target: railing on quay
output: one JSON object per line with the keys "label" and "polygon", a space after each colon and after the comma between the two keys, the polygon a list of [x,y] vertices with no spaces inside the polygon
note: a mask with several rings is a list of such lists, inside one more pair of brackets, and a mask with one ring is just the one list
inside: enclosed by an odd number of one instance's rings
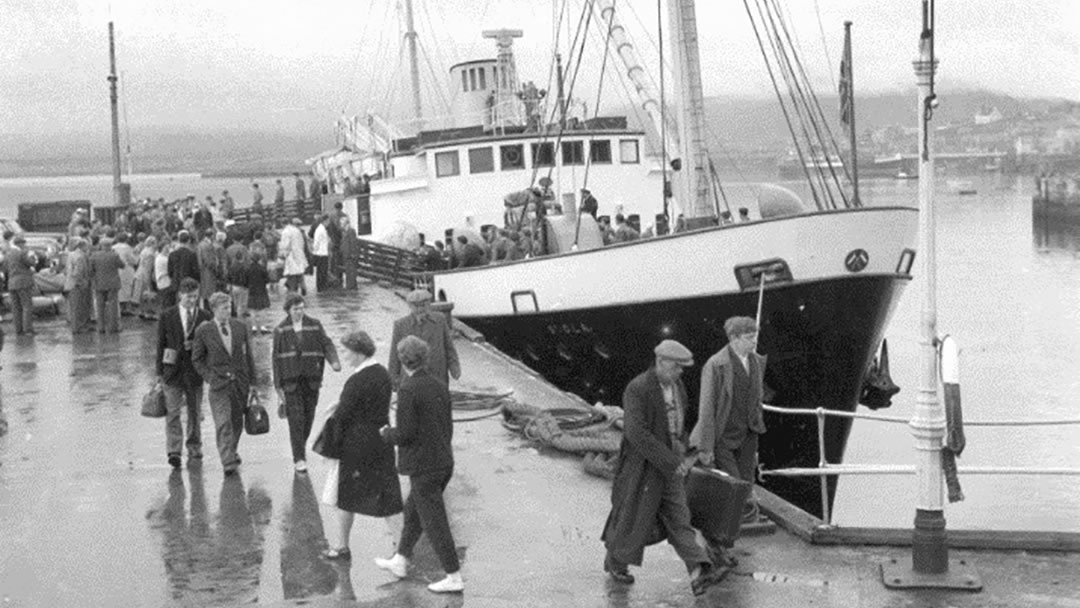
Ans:
{"label": "railing on quay", "polygon": [[[896,424],[909,424],[911,420],[899,417],[834,410],[820,407],[813,409],[793,409],[763,405],[765,411],[776,415],[816,416],[819,456],[819,463],[817,468],[789,468],[764,471],[760,474],[788,477],[819,477],[823,519],[827,525],[832,525],[828,497],[827,477],[835,475],[907,475],[916,473],[915,465],[893,465],[839,464],[829,463],[826,458],[824,434],[826,417],[872,420]],[[988,467],[965,466],[957,467],[958,473],[984,475],[989,474],[1008,475],[1053,475],[1080,476],[1080,468],[1042,467]],[[1072,419],[1040,420],[1010,420],[964,421],[964,426],[1002,427],[1080,425],[1080,418]]]}

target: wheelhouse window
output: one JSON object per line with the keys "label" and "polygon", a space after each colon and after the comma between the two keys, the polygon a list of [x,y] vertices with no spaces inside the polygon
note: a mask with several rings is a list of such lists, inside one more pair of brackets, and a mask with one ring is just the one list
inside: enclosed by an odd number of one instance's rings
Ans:
{"label": "wheelhouse window", "polygon": [[470,84],[471,90],[477,90],[477,77],[475,68],[469,69],[470,80]]}
{"label": "wheelhouse window", "polygon": [[562,159],[563,165],[584,165],[584,142],[580,141],[566,141],[561,143],[562,153]]}
{"label": "wheelhouse window", "polygon": [[590,161],[594,164],[610,164],[612,160],[611,144],[609,140],[594,140],[590,142]]}
{"label": "wheelhouse window", "polygon": [[555,165],[554,143],[549,142],[538,144],[532,144],[531,148],[533,159],[533,165],[537,167],[550,167]]}
{"label": "wheelhouse window", "polygon": [[468,78],[466,69],[461,71],[462,83],[462,88],[463,92],[468,92]]}
{"label": "wheelhouse window", "polygon": [[525,169],[524,149],[523,145],[508,145],[500,146],[500,152],[501,170],[506,171],[506,170]]}
{"label": "wheelhouse window", "polygon": [[474,148],[468,150],[470,174],[493,172],[494,170],[493,150],[488,146],[483,148]]}
{"label": "wheelhouse window", "polygon": [[622,164],[636,164],[640,162],[639,154],[638,141],[636,140],[620,140],[620,159]]}
{"label": "wheelhouse window", "polygon": [[486,68],[478,68],[479,86],[479,90],[487,90],[486,81]]}
{"label": "wheelhouse window", "polygon": [[441,177],[455,176],[460,174],[459,155],[457,150],[443,152],[438,152],[435,154],[436,176]]}

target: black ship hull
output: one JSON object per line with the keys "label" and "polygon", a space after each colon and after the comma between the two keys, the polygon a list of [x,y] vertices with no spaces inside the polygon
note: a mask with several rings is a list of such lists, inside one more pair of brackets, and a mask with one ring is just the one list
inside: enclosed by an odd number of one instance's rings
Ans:
{"label": "black ship hull", "polygon": [[[696,405],[701,364],[726,344],[722,323],[734,315],[755,316],[758,294],[756,289],[737,292],[676,300],[622,304],[576,310],[527,312],[512,315],[460,316],[461,320],[483,333],[494,346],[525,363],[556,385],[591,402],[619,403],[626,383],[652,363],[652,347],[665,337],[679,340],[693,351],[696,364],[683,375],[692,403]],[[905,275],[853,274],[765,287],[758,352],[769,356],[765,381],[772,405],[798,409],[827,408],[853,411],[856,407],[864,376],[881,341],[891,310],[911,277]],[[762,466],[766,469],[818,466],[817,422],[813,417],[766,414],[767,433],[762,436],[759,450]],[[764,486],[814,515],[822,515],[820,486],[816,478],[784,478],[771,476],[764,478]],[[841,463],[852,423],[849,419],[829,418],[825,428],[826,455],[830,463]],[[829,478],[829,501],[834,497],[836,478]],[[688,427],[696,420],[696,406],[689,414]]]}

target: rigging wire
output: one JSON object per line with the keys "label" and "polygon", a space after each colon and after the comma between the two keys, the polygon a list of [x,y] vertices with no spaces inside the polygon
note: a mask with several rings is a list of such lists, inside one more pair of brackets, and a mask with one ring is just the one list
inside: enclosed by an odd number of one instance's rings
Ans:
{"label": "rigging wire", "polygon": [[821,13],[818,0],[814,0],[814,6],[822,44],[829,73],[832,86],[832,90],[838,90],[838,86],[836,81],[834,72],[832,66],[831,56],[828,45],[822,22]]}
{"label": "rigging wire", "polygon": [[750,0],[742,0],[749,18],[761,53],[780,106],[789,130],[793,137],[793,143],[797,154],[800,160],[800,164],[806,177],[817,208],[822,211],[822,204],[808,170],[807,170],[803,153],[792,123],[791,117],[779,88],[778,82],[759,30],[758,24],[754,17],[753,11],[750,6]]}
{"label": "rigging wire", "polygon": [[[345,98],[342,103],[343,114],[347,111],[350,100],[353,96],[352,92],[354,87],[359,70],[357,69],[364,40],[369,20],[364,20],[360,35],[357,39],[355,53],[350,64],[349,79],[344,91]],[[375,0],[369,0],[368,8],[364,15],[371,15]]]}
{"label": "rigging wire", "polygon": [[[839,185],[839,180],[829,159],[829,152],[818,121],[805,89],[810,85],[807,81],[804,85],[795,69],[796,65],[792,58],[794,54],[789,36],[785,39],[781,37],[782,30],[774,1],[764,0],[764,8],[775,37],[777,51],[780,59],[785,67],[784,73],[788,78],[788,86],[795,105],[807,120],[803,124],[803,130],[812,151],[814,141],[819,143],[818,149],[822,151],[826,166],[833,182]],[[837,208],[833,187],[829,186],[828,177],[812,154],[812,161],[832,208]],[[845,206],[849,206],[846,196],[841,188],[837,188]],[[807,128],[807,123],[814,133],[813,138]]]}
{"label": "rigging wire", "polygon": [[418,40],[418,46],[422,52],[426,64],[432,79],[430,87],[433,93],[430,98],[435,99],[442,104],[441,111],[445,114],[451,113],[451,105],[444,92],[443,87],[438,85],[438,81],[436,73],[429,54],[422,40]]}
{"label": "rigging wire", "polygon": [[661,130],[660,137],[661,141],[662,201],[663,214],[670,224],[670,219],[668,205],[669,192],[666,141],[666,121],[663,116],[666,111],[666,99],[663,58],[663,37],[662,14],[663,7],[662,0],[657,0],[658,40],[660,62],[660,72],[659,76],[660,86],[660,98]]}

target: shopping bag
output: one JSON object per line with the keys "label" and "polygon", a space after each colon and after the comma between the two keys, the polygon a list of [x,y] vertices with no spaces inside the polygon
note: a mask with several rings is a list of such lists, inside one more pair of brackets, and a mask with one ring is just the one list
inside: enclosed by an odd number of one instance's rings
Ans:
{"label": "shopping bag", "polygon": [[166,416],[167,410],[165,397],[162,385],[160,380],[154,383],[149,392],[145,394],[142,400],[141,415],[146,417],[159,418]]}
{"label": "shopping bag", "polygon": [[336,416],[329,416],[322,429],[316,438],[312,445],[312,451],[327,458],[336,459],[341,458],[342,442],[342,438],[341,427]]}
{"label": "shopping bag", "polygon": [[252,392],[249,397],[248,404],[244,412],[244,428],[246,433],[250,435],[257,435],[269,432],[270,424],[269,416],[266,410],[261,404],[256,393]]}
{"label": "shopping bag", "polygon": [[328,459],[326,462],[328,468],[328,472],[321,497],[321,502],[326,505],[336,507],[338,506],[339,463],[338,459]]}

